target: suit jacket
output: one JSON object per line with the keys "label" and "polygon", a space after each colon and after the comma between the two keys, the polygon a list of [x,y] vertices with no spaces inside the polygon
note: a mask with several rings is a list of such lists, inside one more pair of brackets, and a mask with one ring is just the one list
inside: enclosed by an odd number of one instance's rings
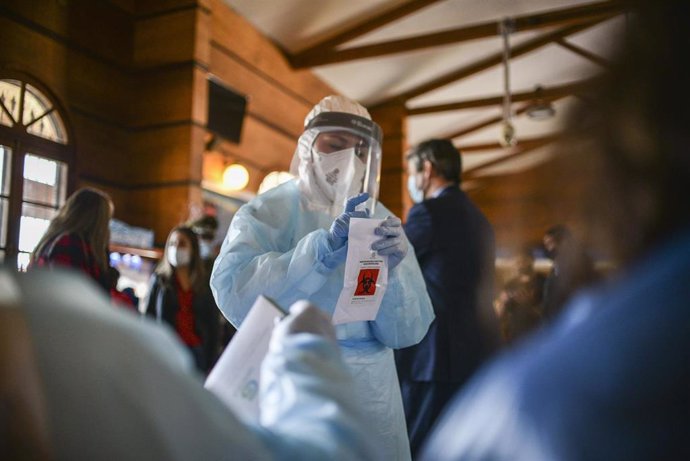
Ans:
{"label": "suit jacket", "polygon": [[492,309],[495,256],[495,246],[493,229],[483,214],[458,187],[449,187],[438,196],[413,206],[409,213],[404,229],[413,246],[423,274],[436,317],[424,339],[417,345],[396,351],[396,362],[400,378],[417,381],[464,382],[493,349],[498,341],[498,324]]}

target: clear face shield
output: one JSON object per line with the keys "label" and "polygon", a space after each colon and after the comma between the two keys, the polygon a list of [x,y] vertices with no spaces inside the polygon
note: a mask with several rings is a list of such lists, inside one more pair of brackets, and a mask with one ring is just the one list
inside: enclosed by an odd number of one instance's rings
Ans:
{"label": "clear face shield", "polygon": [[379,191],[381,156],[381,129],[374,121],[353,114],[340,112],[322,112],[310,121],[305,130],[313,130],[315,135],[310,149],[317,187],[337,206],[342,206],[347,198],[363,192],[369,193],[369,199],[365,205],[374,213]]}

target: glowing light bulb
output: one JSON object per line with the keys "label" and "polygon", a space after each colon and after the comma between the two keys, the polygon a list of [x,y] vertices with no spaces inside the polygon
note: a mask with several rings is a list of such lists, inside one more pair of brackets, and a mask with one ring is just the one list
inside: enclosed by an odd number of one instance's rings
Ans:
{"label": "glowing light bulb", "polygon": [[504,121],[502,128],[502,132],[501,134],[500,141],[501,145],[505,147],[509,147],[514,146],[517,142],[515,130],[511,122],[509,121]]}
{"label": "glowing light bulb", "polygon": [[226,168],[223,174],[223,185],[228,189],[234,191],[245,189],[249,181],[249,174],[247,169],[243,166],[239,164],[232,164]]}

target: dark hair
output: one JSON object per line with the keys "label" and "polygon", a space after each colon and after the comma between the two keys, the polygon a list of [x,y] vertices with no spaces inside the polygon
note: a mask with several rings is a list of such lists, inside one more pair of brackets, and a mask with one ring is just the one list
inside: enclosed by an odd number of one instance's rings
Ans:
{"label": "dark hair", "polygon": [[166,241],[163,255],[155,271],[163,283],[172,285],[175,268],[169,262],[167,256],[167,249],[172,235],[177,232],[185,236],[190,241],[191,247],[191,257],[189,269],[190,282],[195,293],[201,292],[205,288],[206,278],[206,269],[200,256],[199,245],[199,241],[197,236],[189,226],[180,225],[171,230]]}
{"label": "dark hair", "polygon": [[433,166],[438,174],[447,180],[451,181],[456,184],[460,184],[462,167],[461,154],[451,141],[444,139],[431,139],[418,144],[407,156],[407,161],[414,160],[417,171],[422,171],[423,167],[423,161],[428,160]]}
{"label": "dark hair", "polygon": [[204,239],[213,239],[219,226],[217,218],[213,216],[209,215],[205,215],[198,219],[188,222],[187,225],[189,227],[196,233],[199,238]]}
{"label": "dark hair", "polygon": [[571,238],[571,232],[565,225],[559,224],[551,227],[545,232],[544,236],[550,236],[558,243],[562,243],[566,239]]}

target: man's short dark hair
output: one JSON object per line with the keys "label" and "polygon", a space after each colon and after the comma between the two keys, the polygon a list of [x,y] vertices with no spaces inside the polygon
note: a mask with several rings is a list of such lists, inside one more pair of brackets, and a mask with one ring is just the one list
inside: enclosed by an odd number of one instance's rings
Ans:
{"label": "man's short dark hair", "polygon": [[461,154],[451,141],[444,139],[432,139],[423,142],[414,147],[407,157],[407,161],[414,160],[417,171],[421,171],[423,167],[423,161],[428,160],[434,167],[437,173],[443,178],[456,184],[460,184],[462,167]]}
{"label": "man's short dark hair", "polygon": [[551,236],[557,243],[561,243],[565,240],[571,238],[572,234],[570,230],[567,226],[561,224],[557,224],[547,229],[544,235],[547,236]]}

